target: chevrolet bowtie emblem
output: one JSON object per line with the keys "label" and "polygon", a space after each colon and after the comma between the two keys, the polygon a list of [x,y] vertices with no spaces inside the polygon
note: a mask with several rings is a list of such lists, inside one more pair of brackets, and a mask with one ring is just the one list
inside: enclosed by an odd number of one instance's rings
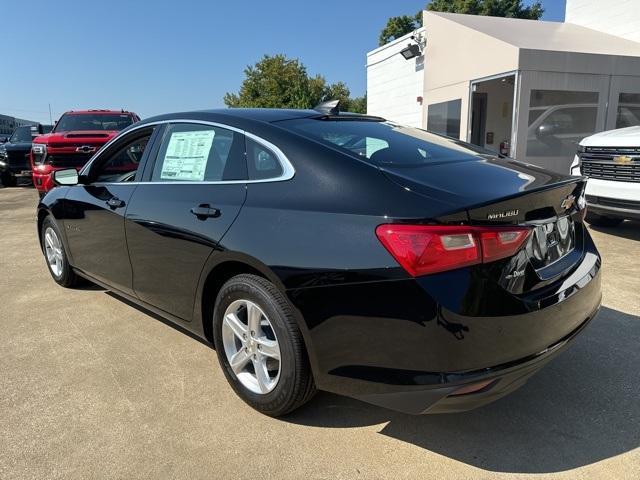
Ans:
{"label": "chevrolet bowtie emblem", "polygon": [[573,195],[568,195],[561,203],[561,207],[566,210],[570,209],[575,203],[575,196]]}
{"label": "chevrolet bowtie emblem", "polygon": [[628,164],[632,162],[633,161],[633,157],[628,156],[624,155],[619,155],[621,156],[614,156],[613,159],[614,163],[621,164]]}
{"label": "chevrolet bowtie emblem", "polygon": [[76,148],[76,152],[87,153],[91,153],[95,151],[96,149],[97,148],[92,146],[86,145],[84,145]]}

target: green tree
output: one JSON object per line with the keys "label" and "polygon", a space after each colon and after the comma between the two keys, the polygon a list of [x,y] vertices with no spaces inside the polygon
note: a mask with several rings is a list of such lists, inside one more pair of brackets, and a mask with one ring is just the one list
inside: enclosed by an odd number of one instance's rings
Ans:
{"label": "green tree", "polygon": [[320,101],[336,100],[340,100],[341,106],[344,111],[350,100],[350,91],[344,82],[337,82],[337,83],[326,86],[325,87]]}
{"label": "green tree", "polygon": [[325,99],[325,93],[327,88],[326,81],[324,77],[320,75],[316,75],[315,77],[309,78],[310,91],[309,92],[310,97],[307,108],[312,107],[316,105]]}
{"label": "green tree", "polygon": [[327,86],[320,101],[336,100],[340,100],[340,110],[355,113],[366,113],[366,96],[352,98],[350,95],[350,91],[344,82],[337,82],[337,83]]}
{"label": "green tree", "polygon": [[367,111],[367,98],[366,93],[363,97],[358,97],[350,98],[349,102],[345,110],[350,112],[357,113],[361,113],[365,114]]}
{"label": "green tree", "polygon": [[224,97],[225,104],[230,107],[285,108],[312,108],[322,101],[338,99],[341,101],[341,110],[362,113],[366,112],[366,102],[359,98],[351,99],[349,89],[342,81],[329,85],[321,74],[310,78],[305,67],[298,59],[289,59],[285,55],[279,54],[274,56],[265,55],[258,63],[245,69],[245,78],[238,93],[226,93]]}
{"label": "green tree", "polygon": [[311,83],[304,66],[298,59],[288,59],[282,54],[273,56],[265,56],[253,66],[248,66],[244,72],[246,77],[242,84],[238,94],[232,93],[225,94],[224,99],[225,104],[230,107],[297,108],[309,108]]}
{"label": "green tree", "polygon": [[428,10],[433,11],[457,13],[490,16],[527,19],[536,20],[540,19],[544,11],[540,2],[536,2],[529,6],[524,6],[522,0],[432,0],[427,6]]}
{"label": "green tree", "polygon": [[381,46],[393,40],[401,37],[413,31],[422,25],[422,13],[420,12],[413,17],[406,15],[389,18],[379,37],[379,45]]}
{"label": "green tree", "polygon": [[[524,6],[522,0],[432,0],[426,6],[427,10],[433,11],[514,18],[539,20],[544,12],[542,4],[538,1],[529,6]],[[389,18],[379,37],[380,46],[411,32],[423,25],[422,10],[413,17],[406,15]]]}

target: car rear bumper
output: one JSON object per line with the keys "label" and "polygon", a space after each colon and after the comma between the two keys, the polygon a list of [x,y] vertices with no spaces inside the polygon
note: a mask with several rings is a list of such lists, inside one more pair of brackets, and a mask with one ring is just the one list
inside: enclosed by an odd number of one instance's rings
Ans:
{"label": "car rear bumper", "polygon": [[[476,371],[453,374],[443,374],[445,385],[428,388],[413,388],[393,392],[358,395],[354,397],[379,406],[411,414],[453,413],[471,410],[493,402],[520,388],[527,380],[567,347],[571,342],[597,314],[599,306],[577,328],[564,338],[542,351],[528,357],[502,365]],[[455,393],[465,387],[474,387],[479,388],[469,393],[459,394]]]}

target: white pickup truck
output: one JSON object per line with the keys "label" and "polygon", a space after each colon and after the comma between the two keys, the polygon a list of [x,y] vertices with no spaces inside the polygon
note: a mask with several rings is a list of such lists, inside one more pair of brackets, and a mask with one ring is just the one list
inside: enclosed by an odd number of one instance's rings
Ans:
{"label": "white pickup truck", "polygon": [[571,166],[571,175],[583,175],[589,178],[586,189],[587,211],[587,221],[598,226],[616,226],[626,219],[640,219],[640,125],[598,133],[584,139],[579,143],[578,152]]}

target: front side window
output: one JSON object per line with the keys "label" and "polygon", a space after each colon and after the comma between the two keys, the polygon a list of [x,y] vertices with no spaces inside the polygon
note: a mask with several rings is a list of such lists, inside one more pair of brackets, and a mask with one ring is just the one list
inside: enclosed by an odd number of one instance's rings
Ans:
{"label": "front side window", "polygon": [[96,165],[92,170],[92,175],[95,182],[105,182],[112,183],[129,182],[134,181],[141,160],[151,135],[151,131],[140,136],[120,148],[112,155],[107,155],[105,160]]}
{"label": "front side window", "polygon": [[132,124],[133,120],[132,116],[128,114],[66,114],[62,116],[52,131],[56,132],[79,131],[120,131]]}
{"label": "front side window", "polygon": [[165,182],[191,182],[237,180],[246,179],[246,169],[244,157],[244,136],[231,130],[215,126],[194,124],[170,124],[165,129],[154,167],[151,180]]}

